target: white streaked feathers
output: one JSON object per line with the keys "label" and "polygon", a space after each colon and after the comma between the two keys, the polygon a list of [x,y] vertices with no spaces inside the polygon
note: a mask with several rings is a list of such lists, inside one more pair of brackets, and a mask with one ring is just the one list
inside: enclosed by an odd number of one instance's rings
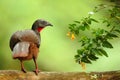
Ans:
{"label": "white streaked feathers", "polygon": [[13,49],[13,57],[17,57],[17,56],[21,57],[25,57],[28,56],[29,50],[29,46],[30,46],[29,42],[20,42],[18,43],[17,43]]}

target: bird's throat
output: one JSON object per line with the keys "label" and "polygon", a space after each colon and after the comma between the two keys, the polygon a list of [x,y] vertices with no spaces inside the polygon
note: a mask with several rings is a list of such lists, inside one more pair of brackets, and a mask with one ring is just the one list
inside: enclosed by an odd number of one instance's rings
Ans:
{"label": "bird's throat", "polygon": [[41,31],[43,28],[44,27],[39,27],[37,28],[38,32],[42,32]]}

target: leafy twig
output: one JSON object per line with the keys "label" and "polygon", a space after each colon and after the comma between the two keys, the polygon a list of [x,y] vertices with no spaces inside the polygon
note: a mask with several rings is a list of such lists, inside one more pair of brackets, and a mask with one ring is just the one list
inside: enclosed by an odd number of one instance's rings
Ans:
{"label": "leafy twig", "polygon": [[109,39],[117,38],[118,36],[117,32],[118,33],[120,33],[120,28],[115,27],[118,25],[120,25],[120,14],[118,10],[120,10],[120,9],[114,6],[111,6],[111,9],[108,8],[107,11],[110,13],[106,13],[110,16],[109,17],[105,19],[103,17],[103,21],[101,21],[104,25],[105,24],[107,23],[106,27],[109,28],[107,27],[111,28],[110,30],[100,29],[101,28],[95,29],[93,29],[90,27],[94,21],[95,22],[98,24],[100,24],[100,21],[97,20],[91,17],[94,15],[94,14],[98,12],[104,10],[102,9],[106,8],[106,5],[102,4],[100,5],[99,5],[93,9],[93,12],[89,12],[87,17],[84,18],[79,21],[74,21],[74,23],[69,25],[70,32],[66,35],[71,35],[71,39],[74,40],[75,38],[75,34],[77,38],[78,37],[80,37],[77,35],[81,34],[78,32],[83,31],[87,33],[86,29],[87,30],[91,30],[91,34],[94,35],[89,37],[87,35],[83,35],[83,36],[78,39],[80,39],[79,43],[81,43],[81,48],[77,50],[77,54],[75,55],[75,59],[77,63],[81,64],[82,68],[85,69],[85,63],[92,63],[92,61],[97,61],[95,60],[99,59],[99,56],[103,56],[103,55],[107,57],[108,57],[108,55],[106,51],[105,52],[104,48],[113,48],[112,44],[109,41]]}

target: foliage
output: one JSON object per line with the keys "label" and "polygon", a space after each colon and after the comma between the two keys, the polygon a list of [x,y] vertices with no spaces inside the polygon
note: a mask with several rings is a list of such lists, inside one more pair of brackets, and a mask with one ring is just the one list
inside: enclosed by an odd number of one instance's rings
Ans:
{"label": "foliage", "polygon": [[[82,67],[86,66],[82,64],[84,63],[90,63],[91,65],[92,61],[97,61],[95,60],[99,59],[99,56],[104,56],[108,57],[108,53],[106,52],[105,48],[113,48],[113,46],[109,40],[111,39],[118,38],[118,36],[120,33],[120,15],[119,11],[120,13],[120,8],[115,5],[109,5],[101,4],[99,5],[95,7],[94,7],[93,11],[89,12],[87,17],[82,18],[80,21],[75,21],[71,24],[69,24],[69,37],[71,33],[72,34],[71,38],[72,40],[75,39],[75,36],[79,38],[80,39],[78,43],[82,44],[80,45],[80,49],[77,50],[77,54],[75,55],[75,59],[77,63],[81,64]],[[103,18],[98,20],[94,18],[93,19],[93,15],[101,11],[106,11],[107,13],[107,17],[103,17]],[[105,26],[97,28],[94,27],[93,29],[92,25],[93,23],[100,24],[104,24]],[[92,36],[89,36],[84,34],[83,36],[78,36],[82,33],[80,32],[84,32],[87,33],[89,31]]]}

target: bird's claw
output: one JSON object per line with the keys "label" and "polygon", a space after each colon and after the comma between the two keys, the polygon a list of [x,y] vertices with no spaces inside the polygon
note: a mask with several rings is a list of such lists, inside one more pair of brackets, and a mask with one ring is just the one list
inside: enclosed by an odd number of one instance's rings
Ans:
{"label": "bird's claw", "polygon": [[27,73],[25,69],[21,69],[22,72]]}
{"label": "bird's claw", "polygon": [[37,69],[33,71],[33,73],[34,71],[37,76],[40,71],[40,70]]}

